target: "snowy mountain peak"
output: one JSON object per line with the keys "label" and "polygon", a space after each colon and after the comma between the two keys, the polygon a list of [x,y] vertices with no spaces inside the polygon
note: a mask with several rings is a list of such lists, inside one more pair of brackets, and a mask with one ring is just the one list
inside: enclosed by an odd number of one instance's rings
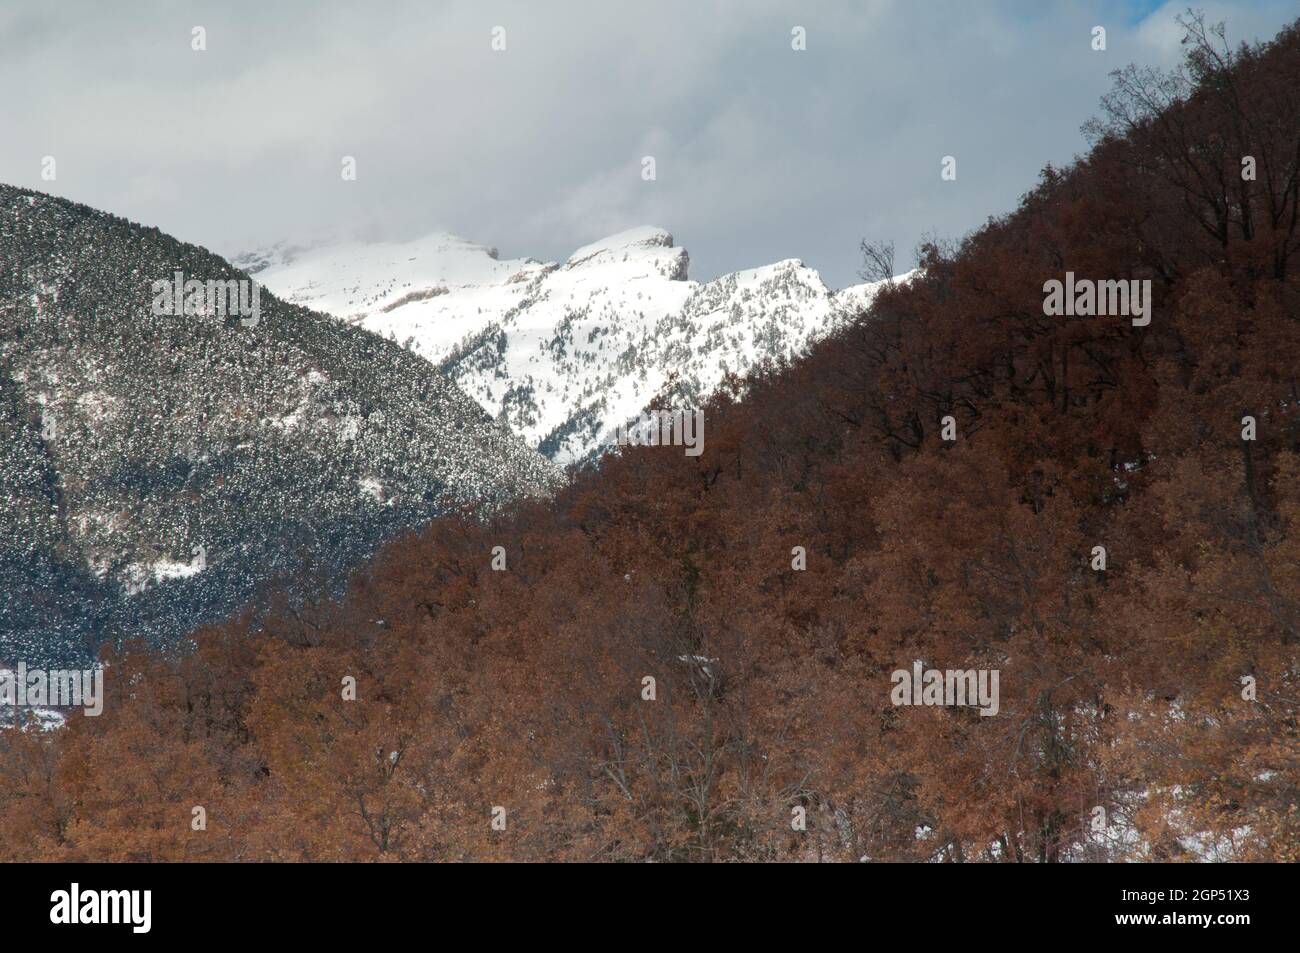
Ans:
{"label": "snowy mountain peak", "polygon": [[642,226],[626,230],[579,248],[569,259],[570,265],[603,252],[614,253],[630,249],[674,248],[673,236],[665,229],[653,226]]}
{"label": "snowy mountain peak", "polygon": [[624,231],[578,249],[569,258],[564,267],[570,270],[580,268],[607,268],[611,266],[621,266],[627,277],[654,274],[676,281],[686,281],[689,257],[684,249],[674,248],[672,234],[663,228],[645,226]]}
{"label": "snowy mountain peak", "polygon": [[495,249],[441,232],[403,243],[342,242],[297,251],[291,256],[256,253],[235,260],[268,262],[257,278],[278,296],[362,326],[399,343],[438,366],[482,406],[556,462],[569,463],[597,453],[617,425],[639,414],[652,400],[665,395],[679,406],[696,406],[714,391],[728,372],[742,375],[760,361],[792,357],[868,304],[877,286],[862,285],[832,293],[815,270],[794,258],[696,283],[688,278],[689,255],[664,228],[646,226],[627,230],[579,248],[562,264],[529,258],[500,260]]}

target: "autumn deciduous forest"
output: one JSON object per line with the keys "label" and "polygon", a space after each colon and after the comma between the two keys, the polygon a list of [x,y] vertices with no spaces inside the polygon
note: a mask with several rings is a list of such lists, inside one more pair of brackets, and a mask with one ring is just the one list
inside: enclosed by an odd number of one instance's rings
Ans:
{"label": "autumn deciduous forest", "polygon": [[[1017,208],[958,242],[923,244],[918,272],[883,291],[851,325],[798,361],[736,381],[705,407],[704,454],[686,457],[679,447],[626,447],[573,476],[554,499],[437,522],[392,544],[354,576],[343,599],[274,606],[195,633],[191,651],[167,655],[129,643],[106,649],[106,711],[51,732],[0,730],[0,851],[6,860],[547,861],[927,861],[1300,860],[1300,22],[1266,45],[1231,47],[1211,24],[1190,20],[1185,66],[1174,74],[1128,67],[1087,127],[1093,149],[1068,169],[1046,168]],[[890,674],[918,660],[930,668],[999,670],[1000,710],[987,718],[971,707],[893,705]],[[1096,280],[1151,281],[1151,323],[1136,327],[1127,316],[1046,316],[1043,283],[1069,273]],[[207,830],[192,829],[194,807],[205,808]]]}

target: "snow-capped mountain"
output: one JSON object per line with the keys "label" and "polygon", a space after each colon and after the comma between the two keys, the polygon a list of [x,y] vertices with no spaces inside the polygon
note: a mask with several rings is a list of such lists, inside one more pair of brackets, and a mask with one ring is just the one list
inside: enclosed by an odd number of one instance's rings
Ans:
{"label": "snow-capped mountain", "polygon": [[501,261],[495,249],[442,233],[403,243],[334,242],[301,249],[281,245],[233,259],[280,297],[356,324],[398,343],[438,366],[486,409],[556,463],[587,459],[609,441],[617,425],[634,417],[662,395],[671,406],[692,407],[715,390],[729,371],[741,376],[759,361],[791,357],[862,308],[879,286],[864,284],[833,293],[815,271],[794,258],[701,283],[688,279],[688,255],[664,229],[643,226],[577,249],[563,264],[527,258]]}
{"label": "snow-capped mountain", "polygon": [[302,592],[325,591],[384,540],[464,505],[497,505],[521,495],[545,493],[560,477],[558,470],[495,421],[427,362],[374,335],[262,294],[256,323],[235,317],[158,310],[155,285],[179,272],[196,284],[250,281],[218,256],[140,225],[61,199],[0,184],[0,654],[0,659],[38,661],[92,656],[102,640],[141,637],[163,645],[208,621],[224,617],[269,587]]}

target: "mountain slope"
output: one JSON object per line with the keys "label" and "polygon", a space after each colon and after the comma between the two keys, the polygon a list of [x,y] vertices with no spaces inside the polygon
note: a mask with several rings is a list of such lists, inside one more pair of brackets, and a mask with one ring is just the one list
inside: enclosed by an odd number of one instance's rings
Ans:
{"label": "mountain slope", "polygon": [[762,360],[792,358],[866,304],[877,289],[871,284],[831,293],[816,272],[793,259],[699,283],[687,279],[689,257],[664,229],[632,229],[576,250],[562,265],[529,259],[499,260],[495,249],[441,233],[406,243],[336,243],[304,249],[281,246],[236,258],[281,297],[359,325],[399,343],[440,366],[462,388],[549,458],[564,464],[590,456],[608,441],[616,425],[634,417],[661,395],[677,406],[699,407],[729,372],[742,375]]}
{"label": "mountain slope", "polygon": [[221,258],[148,228],[49,196],[0,185],[0,589],[0,659],[83,656],[106,638],[144,637],[162,643],[249,600],[258,586],[308,566],[333,580],[381,540],[459,505],[496,503],[544,490],[556,476],[551,466],[500,427],[428,363],[373,335],[261,295],[259,323],[246,328],[237,317],[155,315],[151,284],[181,271],[187,279],[244,279]]}

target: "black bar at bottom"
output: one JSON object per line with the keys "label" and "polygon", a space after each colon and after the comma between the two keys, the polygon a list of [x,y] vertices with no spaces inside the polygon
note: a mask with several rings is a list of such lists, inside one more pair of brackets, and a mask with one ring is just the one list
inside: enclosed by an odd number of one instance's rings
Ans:
{"label": "black bar at bottom", "polygon": [[1078,938],[1136,933],[1146,937],[1220,944],[1252,936],[1277,935],[1294,923],[1295,868],[1284,865],[905,865],[722,867],[650,867],[644,870],[482,865],[43,865],[0,865],[6,939],[17,941],[33,935],[79,940],[109,938],[132,944],[203,937],[205,941],[285,936],[300,940],[397,939],[401,930],[425,926],[441,932],[454,924],[487,937],[506,927],[543,939],[575,931],[592,939],[651,935],[663,930],[684,939],[694,923],[716,939],[780,928],[809,929],[807,946],[820,946],[820,929],[847,927],[864,939],[882,929],[943,940],[1043,935]]}

